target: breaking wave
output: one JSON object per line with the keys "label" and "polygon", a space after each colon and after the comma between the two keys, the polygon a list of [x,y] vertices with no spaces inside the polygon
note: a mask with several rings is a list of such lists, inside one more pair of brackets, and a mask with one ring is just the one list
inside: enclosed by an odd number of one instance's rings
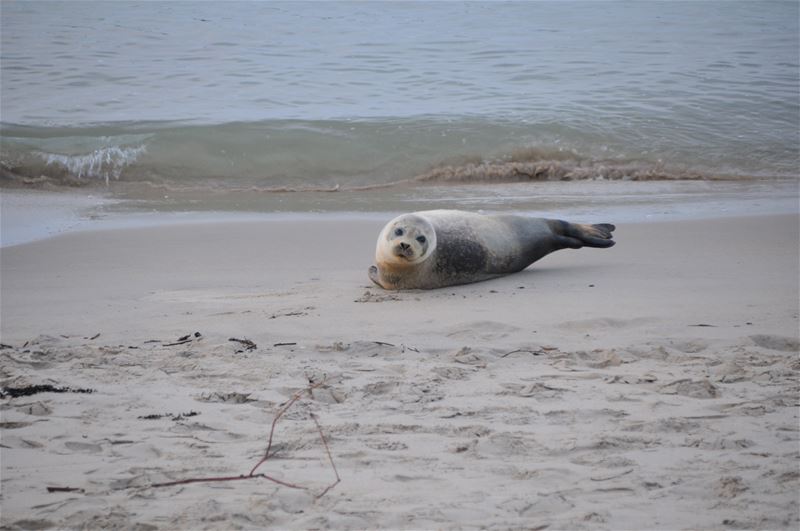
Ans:
{"label": "breaking wave", "polygon": [[700,180],[733,179],[731,175],[719,175],[688,170],[675,167],[670,168],[662,162],[650,163],[643,161],[624,161],[585,159],[574,153],[533,148],[517,151],[504,159],[464,161],[439,165],[412,179],[417,182],[448,183],[492,183],[593,180]]}
{"label": "breaking wave", "polygon": [[594,133],[555,125],[483,121],[464,118],[458,120],[430,119],[371,121],[276,121],[206,125],[189,125],[174,123],[128,123],[79,128],[58,128],[0,125],[0,184],[19,186],[113,186],[117,183],[138,183],[157,188],[187,190],[254,190],[267,192],[368,190],[400,185],[494,183],[595,180],[711,180],[759,177],[797,177],[794,153],[785,154],[782,159],[759,157],[757,153],[743,153],[741,160],[732,160],[728,152],[715,152],[706,146],[692,147],[696,152],[667,147],[656,154],[650,146],[632,144],[626,136],[615,141]]}
{"label": "breaking wave", "polygon": [[61,172],[71,180],[79,181],[85,178],[89,179],[100,178],[108,185],[111,178],[118,179],[125,168],[134,163],[146,150],[146,146],[141,146],[125,148],[115,147],[97,149],[85,155],[68,155],[40,152],[36,153],[44,160],[46,167],[55,167],[57,172]]}

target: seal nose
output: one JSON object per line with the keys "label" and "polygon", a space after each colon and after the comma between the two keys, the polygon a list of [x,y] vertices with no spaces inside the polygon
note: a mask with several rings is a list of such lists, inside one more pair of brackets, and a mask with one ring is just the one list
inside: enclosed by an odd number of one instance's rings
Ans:
{"label": "seal nose", "polygon": [[410,245],[404,242],[402,242],[399,244],[400,248],[404,251],[407,251],[410,247]]}

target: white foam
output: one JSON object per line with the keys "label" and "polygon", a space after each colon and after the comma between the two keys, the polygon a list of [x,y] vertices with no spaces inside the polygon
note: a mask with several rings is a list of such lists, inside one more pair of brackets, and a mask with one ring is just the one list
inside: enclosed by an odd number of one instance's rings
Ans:
{"label": "white foam", "polygon": [[146,152],[146,147],[143,145],[132,147],[109,146],[97,149],[88,154],[82,155],[69,155],[41,152],[36,153],[45,160],[47,165],[57,165],[63,167],[69,174],[78,178],[88,177],[95,178],[103,178],[108,185],[110,178],[118,179],[123,169],[136,161],[140,155]]}

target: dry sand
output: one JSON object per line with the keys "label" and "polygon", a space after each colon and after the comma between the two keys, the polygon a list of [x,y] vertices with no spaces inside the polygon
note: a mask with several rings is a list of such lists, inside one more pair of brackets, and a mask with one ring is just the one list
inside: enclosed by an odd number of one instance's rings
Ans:
{"label": "dry sand", "polygon": [[[2,387],[51,385],[95,390],[2,398],[2,526],[9,529],[80,528],[186,529],[275,528],[502,528],[563,529],[798,528],[800,479],[798,357],[798,216],[768,216],[619,226],[616,248],[558,252],[519,274],[483,283],[427,292],[388,293],[370,286],[366,275],[382,220],[335,218],[174,226],[75,233],[2,250]],[[293,489],[262,479],[156,487],[152,484],[185,478],[247,474],[263,454],[270,425],[279,407],[311,380],[326,383],[293,405],[276,425],[274,455],[258,471],[310,489]],[[310,413],[317,415],[342,482],[317,499],[335,477]],[[47,486],[81,490],[48,493]],[[230,338],[253,341],[255,349]]]}

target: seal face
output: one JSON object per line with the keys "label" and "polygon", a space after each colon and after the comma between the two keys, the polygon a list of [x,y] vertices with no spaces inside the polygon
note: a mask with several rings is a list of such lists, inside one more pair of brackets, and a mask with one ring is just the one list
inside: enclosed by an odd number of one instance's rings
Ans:
{"label": "seal face", "polygon": [[390,221],[379,234],[375,256],[376,264],[369,269],[370,280],[386,289],[428,289],[480,281],[519,271],[553,251],[566,248],[595,247],[611,247],[614,243],[610,236],[615,227],[609,224],[593,225],[572,224],[564,221],[509,215],[491,216],[456,210],[435,210],[404,214]]}
{"label": "seal face", "polygon": [[436,246],[436,233],[434,227],[422,217],[412,214],[407,214],[394,219],[385,227],[381,233],[376,251],[376,259],[388,265],[392,264],[399,268],[412,264],[417,264],[429,258]]}

